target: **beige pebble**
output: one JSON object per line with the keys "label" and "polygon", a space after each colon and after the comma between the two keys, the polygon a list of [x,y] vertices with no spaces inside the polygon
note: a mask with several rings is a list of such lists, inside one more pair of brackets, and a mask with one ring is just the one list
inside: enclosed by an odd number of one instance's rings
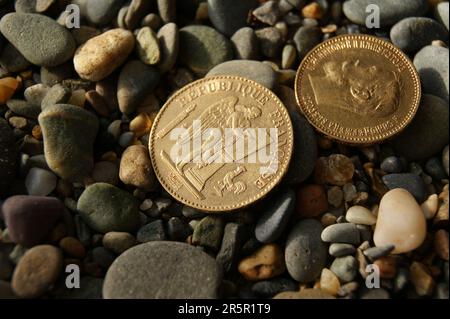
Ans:
{"label": "beige pebble", "polygon": [[339,186],[343,186],[347,183],[351,182],[352,180],[355,169],[354,165],[350,159],[344,155],[340,154],[333,154],[328,157],[321,157],[317,160],[316,164],[315,173],[315,179],[318,184],[326,184]]}
{"label": "beige pebble", "polygon": [[155,65],[160,61],[161,55],[158,39],[155,32],[149,27],[142,27],[138,32],[136,38],[137,43],[136,44],[136,49],[140,60],[146,64],[151,65]]}
{"label": "beige pebble", "polygon": [[434,291],[435,283],[430,273],[429,269],[423,264],[416,261],[411,264],[410,269],[410,279],[414,286],[417,294],[420,296],[429,296]]}
{"label": "beige pebble", "polygon": [[320,289],[313,289],[307,288],[298,292],[290,291],[283,292],[279,293],[272,298],[274,299],[333,299],[335,298],[331,295]]}
{"label": "beige pebble", "polygon": [[86,91],[82,89],[80,89],[72,92],[72,94],[67,104],[76,105],[74,106],[84,107],[86,99]]}
{"label": "beige pebble", "polygon": [[151,116],[145,113],[141,113],[132,120],[129,127],[130,131],[134,133],[138,138],[143,136],[144,135],[149,133],[152,126],[152,121]]}
{"label": "beige pebble", "polygon": [[336,223],[337,217],[334,215],[330,213],[325,213],[321,218],[321,222],[324,227],[326,227]]}
{"label": "beige pebble", "polygon": [[370,226],[375,224],[376,222],[376,218],[369,209],[366,208],[362,206],[356,205],[349,208],[346,214],[346,219],[347,221],[352,223],[364,225],[368,225]]}
{"label": "beige pebble", "polygon": [[107,232],[103,237],[102,241],[104,247],[118,254],[122,253],[128,249],[134,246],[137,242],[136,238],[132,235],[126,232]]}
{"label": "beige pebble", "polygon": [[326,268],[325,267],[322,271],[320,279],[320,289],[325,292],[333,296],[336,296],[340,287],[340,282],[336,275],[333,272]]}
{"label": "beige pebble", "polygon": [[126,60],[129,54],[133,51],[135,43],[135,39],[133,34],[130,31],[122,29],[112,29],[89,40],[77,49],[74,58],[74,68],[81,78],[92,81],[99,81],[105,78],[109,75]]}
{"label": "beige pebble", "polygon": [[264,246],[259,249],[252,255],[244,259],[239,263],[238,270],[247,280],[254,281],[262,280],[272,278],[281,274],[285,271],[284,255],[282,251],[278,245],[274,244],[269,244]]}
{"label": "beige pebble", "polygon": [[431,194],[426,201],[421,204],[421,207],[424,215],[426,219],[432,219],[436,215],[439,205],[439,199],[437,194]]}
{"label": "beige pebble", "polygon": [[439,257],[447,261],[449,260],[449,235],[447,231],[443,229],[439,229],[435,234],[434,239],[434,247],[435,251]]}
{"label": "beige pebble", "polygon": [[151,163],[148,148],[141,145],[131,145],[123,152],[120,164],[119,177],[122,182],[128,185],[131,185],[146,190],[152,190],[156,185],[156,178]]}
{"label": "beige pebble", "polygon": [[422,210],[412,195],[404,189],[398,188],[387,192],[382,198],[380,203],[378,216],[374,234],[374,242],[376,246],[396,245],[392,254],[398,254],[408,252],[413,250],[420,246],[424,240],[426,235],[426,221],[424,216]]}

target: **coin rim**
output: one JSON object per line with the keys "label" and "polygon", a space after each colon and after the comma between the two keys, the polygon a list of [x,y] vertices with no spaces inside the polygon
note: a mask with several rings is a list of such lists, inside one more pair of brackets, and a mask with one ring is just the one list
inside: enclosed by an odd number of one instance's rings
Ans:
{"label": "coin rim", "polygon": [[[345,35],[340,35],[327,40],[317,45],[307,54],[298,67],[294,85],[296,101],[300,109],[309,122],[321,133],[334,140],[339,142],[351,144],[373,144],[381,142],[398,134],[411,123],[420,105],[422,90],[419,75],[413,63],[405,53],[388,41],[379,38],[371,35],[361,34],[347,34]],[[344,39],[355,39],[364,40],[372,42],[378,42],[378,44],[387,46],[403,60],[413,78],[414,86],[415,87],[412,105],[406,116],[395,130],[390,130],[384,133],[380,133],[366,137],[349,137],[336,135],[322,127],[311,118],[307,111],[309,108],[301,103],[301,92],[300,83],[305,71],[305,67],[309,62],[313,54],[314,54],[323,47],[335,42],[339,42]]]}
{"label": "coin rim", "polygon": [[[266,196],[280,182],[287,172],[292,158],[293,148],[293,126],[287,109],[279,97],[269,89],[255,81],[240,76],[226,75],[218,75],[197,80],[181,88],[172,95],[169,98],[159,111],[154,121],[150,132],[149,141],[149,148],[152,165],[156,176],[163,188],[175,199],[191,207],[213,213],[228,211],[233,211],[250,205]],[[193,87],[201,83],[216,80],[236,80],[249,83],[256,86],[267,94],[273,99],[282,113],[288,127],[288,137],[289,153],[281,171],[276,177],[259,192],[250,198],[237,204],[230,204],[217,206],[202,205],[186,199],[173,190],[164,180],[158,168],[155,164],[156,160],[153,145],[155,144],[154,139],[156,127],[164,112],[169,108],[171,103],[180,95],[184,93]]]}

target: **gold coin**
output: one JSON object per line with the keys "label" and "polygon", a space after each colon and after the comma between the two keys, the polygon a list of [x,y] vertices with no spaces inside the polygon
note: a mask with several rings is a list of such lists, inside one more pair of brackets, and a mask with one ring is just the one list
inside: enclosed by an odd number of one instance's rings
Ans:
{"label": "gold coin", "polygon": [[152,127],[149,144],[151,159],[157,177],[162,185],[174,198],[187,205],[205,211],[230,211],[249,205],[266,195],[281,179],[287,171],[292,152],[293,142],[293,130],[287,110],[280,100],[269,90],[256,82],[236,76],[219,76],[202,79],[188,85],[177,92],[167,101],[158,114]]}
{"label": "gold coin", "polygon": [[412,63],[405,54],[390,43],[373,36],[365,35],[343,35],[328,40],[315,47],[304,59],[299,67],[296,77],[295,90],[297,101],[308,120],[317,130],[334,139],[345,143],[356,144],[369,144],[379,142],[398,133],[410,123],[414,116],[420,103],[421,91],[419,77]]}

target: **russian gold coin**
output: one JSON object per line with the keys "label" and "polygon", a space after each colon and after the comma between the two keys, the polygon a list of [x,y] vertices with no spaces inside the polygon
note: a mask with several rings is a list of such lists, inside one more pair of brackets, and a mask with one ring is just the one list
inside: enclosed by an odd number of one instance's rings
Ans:
{"label": "russian gold coin", "polygon": [[238,76],[218,76],[199,80],[181,89],[169,98],[156,117],[150,135],[149,147],[152,163],[157,177],[164,188],[177,200],[191,207],[210,212],[233,210],[247,206],[266,195],[282,178],[287,171],[293,148],[293,130],[287,110],[280,100],[269,90],[256,82]]}
{"label": "russian gold coin", "polygon": [[298,103],[309,122],[319,131],[331,138],[341,142],[352,144],[369,144],[376,143],[391,137],[403,130],[412,120],[419,106],[421,95],[421,89],[419,77],[412,63],[404,53],[390,43],[373,36],[365,35],[343,35],[328,40],[315,47],[304,59],[300,65],[296,75],[295,88],[296,98]]}

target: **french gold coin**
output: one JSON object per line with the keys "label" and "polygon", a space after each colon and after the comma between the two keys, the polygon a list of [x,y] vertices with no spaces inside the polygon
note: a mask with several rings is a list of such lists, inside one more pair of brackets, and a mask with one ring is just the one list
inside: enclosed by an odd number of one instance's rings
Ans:
{"label": "french gold coin", "polygon": [[352,144],[369,144],[376,143],[391,137],[403,130],[412,120],[418,108],[420,102],[421,92],[419,77],[412,63],[405,54],[390,43],[373,36],[365,35],[343,35],[328,40],[315,47],[304,59],[300,65],[296,76],[295,87],[296,99],[307,119],[316,129],[331,138],[341,142]]}
{"label": "french gold coin", "polygon": [[247,206],[266,195],[282,178],[287,171],[293,148],[293,130],[287,110],[280,100],[269,90],[256,82],[238,76],[218,76],[199,80],[181,89],[169,98],[156,117],[150,135],[149,147],[152,163],[157,177],[164,188],[177,200],[191,207],[210,212],[233,210]]}

